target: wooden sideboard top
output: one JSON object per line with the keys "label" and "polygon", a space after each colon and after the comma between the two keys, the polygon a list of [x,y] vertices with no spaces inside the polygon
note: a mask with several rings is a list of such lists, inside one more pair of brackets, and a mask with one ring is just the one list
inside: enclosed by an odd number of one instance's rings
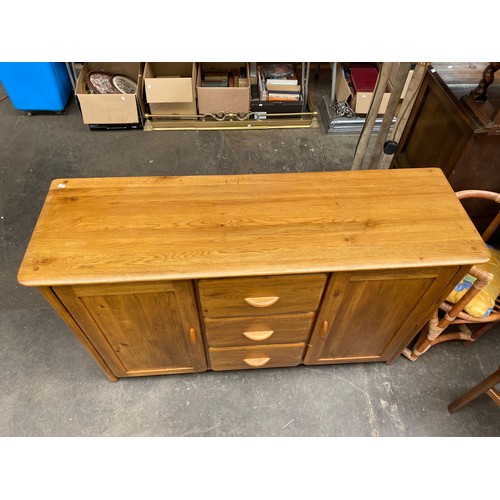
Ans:
{"label": "wooden sideboard top", "polygon": [[147,281],[157,280],[302,273],[473,264],[486,262],[489,258],[487,249],[440,169],[412,169],[206,176],[57,179],[52,183],[18,274],[19,283],[30,286]]}

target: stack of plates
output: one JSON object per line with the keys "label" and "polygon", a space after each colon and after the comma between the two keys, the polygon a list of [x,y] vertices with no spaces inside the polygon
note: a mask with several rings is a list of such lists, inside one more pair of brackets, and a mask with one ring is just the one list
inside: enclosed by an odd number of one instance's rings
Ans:
{"label": "stack of plates", "polygon": [[118,74],[114,75],[101,71],[92,71],[87,74],[86,79],[87,85],[91,93],[96,94],[135,94],[137,90],[137,86],[136,82],[127,76]]}

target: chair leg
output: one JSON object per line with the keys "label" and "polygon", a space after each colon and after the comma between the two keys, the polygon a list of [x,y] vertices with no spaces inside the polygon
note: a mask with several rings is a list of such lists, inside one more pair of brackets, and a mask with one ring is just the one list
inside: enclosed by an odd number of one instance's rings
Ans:
{"label": "chair leg", "polygon": [[422,331],[413,348],[411,355],[407,352],[402,353],[411,360],[414,361],[421,355],[427,351],[431,346],[446,340],[451,340],[455,338],[460,338],[467,341],[473,339],[469,336],[461,336],[459,333],[457,337],[448,336],[440,340],[437,339],[441,334],[449,325],[455,321],[457,316],[470,301],[493,279],[493,275],[474,266],[469,270],[469,274],[476,278],[472,286],[445,314],[440,320],[438,310],[435,310],[432,317]]}
{"label": "chair leg", "polygon": [[418,356],[415,356],[411,350],[407,348],[405,348],[402,353],[406,358],[412,361],[416,361],[418,358]]}
{"label": "chair leg", "polygon": [[422,330],[411,352],[411,354],[405,350],[403,353],[407,358],[413,361],[417,361],[418,357],[428,350],[432,345],[434,340],[438,338],[441,333],[445,328],[441,328],[439,325],[438,314],[436,310],[432,318],[428,322]]}
{"label": "chair leg", "polygon": [[449,413],[454,413],[459,410],[464,406],[471,402],[482,394],[486,393],[493,389],[493,392],[496,393],[493,388],[496,384],[500,383],[500,366],[499,369],[484,380],[475,386],[460,397],[455,400],[449,404],[448,409]]}
{"label": "chair leg", "polygon": [[473,332],[471,336],[471,339],[464,342],[465,346],[473,342],[479,338],[491,328],[496,325],[498,324],[498,320],[497,322],[486,323],[482,325]]}
{"label": "chair leg", "polygon": [[[420,344],[427,336],[429,331],[429,321],[422,329],[419,334],[416,341],[415,340],[414,346],[416,346]],[[412,361],[416,361],[418,359],[419,353],[418,355],[413,352],[415,351],[408,349],[410,348],[405,348],[402,353],[406,358]]]}
{"label": "chair leg", "polygon": [[490,388],[486,393],[495,403],[498,406],[500,406],[500,393],[493,388]]}
{"label": "chair leg", "polygon": [[436,345],[440,343],[445,342],[452,340],[462,340],[465,344],[474,342],[476,340],[472,336],[471,330],[465,325],[458,325],[458,331],[454,332],[443,333],[439,335],[436,339],[432,340],[429,347]]}

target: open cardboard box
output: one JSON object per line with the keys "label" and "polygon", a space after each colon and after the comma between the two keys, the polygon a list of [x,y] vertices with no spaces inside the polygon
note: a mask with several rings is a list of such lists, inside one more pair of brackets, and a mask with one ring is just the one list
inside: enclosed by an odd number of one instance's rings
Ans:
{"label": "open cardboard box", "polygon": [[[238,62],[204,62],[199,64],[196,87],[198,100],[198,110],[199,114],[224,112],[225,113],[248,113],[250,109],[250,67],[248,63]],[[201,87],[202,76],[202,72],[207,71],[230,71],[231,69],[240,67],[245,65],[247,73],[247,85],[243,87]]]}
{"label": "open cardboard box", "polygon": [[167,114],[196,115],[197,111],[196,106],[196,75],[197,65],[193,62],[147,62],[144,71],[144,83],[146,100],[150,106],[151,113]]}
{"label": "open cardboard box", "polygon": [[[336,98],[338,102],[347,101],[356,114],[364,115],[368,113],[373,99],[374,92],[363,92],[353,93],[346,80],[341,64],[337,62],[336,81]],[[395,63],[392,67],[388,82],[386,91],[383,96],[378,112],[379,116],[385,113],[393,87],[392,83],[396,77],[399,64]],[[410,70],[401,95],[401,99],[404,98],[414,70]]]}
{"label": "open cardboard box", "polygon": [[[84,123],[90,126],[97,125],[127,124],[136,126],[132,128],[141,128],[143,123],[144,103],[142,96],[142,72],[145,64],[136,62],[86,62],[83,66],[78,77],[75,94],[82,116]],[[91,94],[86,83],[86,77],[89,72],[94,70],[99,70],[114,74],[120,74],[128,76],[137,82],[137,94]]]}

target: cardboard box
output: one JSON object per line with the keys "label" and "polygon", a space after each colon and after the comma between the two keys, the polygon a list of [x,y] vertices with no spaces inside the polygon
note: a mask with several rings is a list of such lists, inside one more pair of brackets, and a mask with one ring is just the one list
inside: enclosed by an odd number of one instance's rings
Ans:
{"label": "cardboard box", "polygon": [[[336,83],[336,98],[338,102],[347,101],[356,114],[364,115],[368,113],[373,97],[374,92],[365,92],[353,93],[346,80],[344,74],[341,64],[337,62]],[[385,113],[393,87],[392,82],[395,80],[399,66],[399,63],[394,63],[392,67],[387,86],[387,90],[384,94],[380,105],[378,114],[382,115]],[[413,70],[410,70],[401,95],[401,99],[404,98],[413,74]],[[380,71],[380,64],[378,66]]]}
{"label": "cardboard box", "polygon": [[[98,63],[86,62],[83,66],[78,77],[75,94],[83,119],[83,123],[90,125],[104,125],[113,129],[112,125],[123,124],[131,124],[136,128],[141,128],[143,123],[144,103],[142,96],[142,74],[145,64],[136,62],[102,62]],[[99,70],[114,74],[123,74],[137,82],[137,94],[91,94],[87,87],[86,76],[89,71]]]}
{"label": "cardboard box", "polygon": [[[338,102],[347,101],[356,114],[367,114],[369,110],[373,97],[374,92],[365,92],[354,94],[348,84],[345,77],[342,65],[337,62],[336,79],[336,98]],[[378,114],[384,114],[390,97],[390,92],[392,89],[389,81],[387,92],[384,93],[381,104],[380,105]]]}
{"label": "cardboard box", "polygon": [[144,73],[144,82],[146,101],[150,105],[151,113],[176,114],[183,114],[196,115],[196,77],[197,65],[193,62],[147,62]]}
{"label": "cardboard box", "polygon": [[[198,68],[197,83],[196,87],[198,102],[198,110],[199,114],[224,112],[225,113],[248,113],[250,110],[250,67],[248,63],[237,62],[217,63],[205,62],[199,64]],[[231,71],[231,69],[240,67],[246,66],[247,75],[246,86],[242,87],[202,87],[201,85],[203,72]]]}
{"label": "cardboard box", "polygon": [[175,117],[182,118],[195,119],[197,118],[196,103],[189,102],[187,103],[172,103],[150,103],[149,106],[152,118],[160,118],[158,119],[166,118],[159,115],[175,115]]}

